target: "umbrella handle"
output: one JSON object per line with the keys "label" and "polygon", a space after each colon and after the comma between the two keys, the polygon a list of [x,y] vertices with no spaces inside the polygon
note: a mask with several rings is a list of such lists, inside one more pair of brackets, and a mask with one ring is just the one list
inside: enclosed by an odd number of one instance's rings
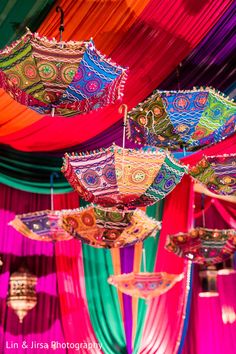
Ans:
{"label": "umbrella handle", "polygon": [[59,174],[56,172],[52,172],[50,176],[50,189],[51,205],[51,209],[53,212],[54,208],[53,192],[53,185],[54,177],[59,178]]}
{"label": "umbrella handle", "polygon": [[127,119],[128,107],[126,104],[121,104],[123,105],[120,105],[119,109],[119,113],[124,114],[123,127],[123,141],[122,146],[124,150],[125,147],[125,132],[127,123]]}
{"label": "umbrella handle", "polygon": [[143,269],[146,274],[147,269],[146,268],[146,251],[144,247],[144,244],[143,247],[142,251],[143,261]]}
{"label": "umbrella handle", "polygon": [[60,25],[59,29],[60,35],[60,43],[62,40],[62,33],[64,30],[64,12],[62,8],[58,5],[56,8],[56,12],[59,13],[60,11]]}

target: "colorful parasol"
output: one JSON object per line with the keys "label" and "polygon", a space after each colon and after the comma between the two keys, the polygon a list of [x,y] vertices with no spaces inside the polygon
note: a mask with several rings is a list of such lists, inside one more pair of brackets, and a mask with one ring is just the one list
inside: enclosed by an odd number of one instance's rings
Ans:
{"label": "colorful parasol", "polygon": [[179,233],[174,235],[170,235],[166,245],[166,249],[175,253],[179,256],[186,258],[196,263],[207,265],[215,264],[222,262],[230,257],[236,250],[236,230],[230,229],[226,230],[222,230],[202,228],[196,228],[187,233]]}
{"label": "colorful parasol", "polygon": [[228,155],[224,155],[212,156],[205,156],[194,166],[189,169],[189,173],[196,179],[207,187],[208,190],[216,194],[223,195],[231,195],[236,196],[236,154],[232,154]]}
{"label": "colorful parasol", "polygon": [[132,273],[116,275],[113,275],[108,278],[108,282],[113,285],[117,287],[120,291],[126,294],[131,296],[138,297],[146,299],[150,299],[154,297],[159,296],[163,294],[169,290],[178,282],[183,279],[183,274],[175,275],[177,274],[169,274],[164,272],[154,273],[150,273],[144,272],[142,273]]}
{"label": "colorful parasol", "polygon": [[82,198],[88,201],[104,206],[131,207],[150,205],[155,203],[170,193],[179,182],[186,171],[187,167],[181,165],[166,151],[152,147],[137,149],[127,149],[114,145],[108,148],[96,151],[77,154],[65,154],[62,171],[69,182]]}
{"label": "colorful parasol", "polygon": [[197,150],[203,147],[217,142],[234,133],[236,120],[236,104],[220,93],[211,88],[203,88],[186,91],[157,91],[151,96],[128,113],[128,137],[133,141],[140,144],[167,147],[172,150],[176,150],[184,148],[188,150]]}
{"label": "colorful parasol", "polygon": [[66,210],[62,211],[62,225],[66,231],[78,239],[92,246],[102,248],[117,248],[129,246],[142,241],[148,237],[156,235],[157,231],[161,229],[161,223],[149,217],[142,211],[137,209],[132,211],[122,211],[115,209],[107,209],[90,205],[89,207],[71,210]]}
{"label": "colorful parasol", "polygon": [[35,240],[42,241],[57,241],[68,240],[73,237],[63,229],[63,228],[59,226],[60,212],[61,211],[45,210],[41,211],[19,215],[16,215],[15,219],[8,224],[13,227],[19,232],[28,238]]}
{"label": "colorful parasol", "polygon": [[92,40],[76,42],[71,41],[67,42],[58,42],[54,39],[49,41],[46,37],[41,37],[36,33],[32,33],[29,31],[19,40],[0,52],[0,86],[18,102],[36,111],[41,114],[49,114],[63,116],[70,116],[88,112],[113,103],[122,97],[124,84],[127,76],[125,69],[109,60],[96,49]]}
{"label": "colorful parasol", "polygon": [[60,221],[61,211],[54,211],[54,202],[53,183],[54,177],[59,177],[58,172],[52,172],[50,176],[50,188],[51,192],[50,194],[51,206],[51,210],[46,210],[38,211],[31,213],[27,213],[20,215],[16,215],[14,219],[8,224],[15,228],[19,232],[28,238],[39,241],[59,241],[68,240],[73,237],[68,233],[59,225]]}

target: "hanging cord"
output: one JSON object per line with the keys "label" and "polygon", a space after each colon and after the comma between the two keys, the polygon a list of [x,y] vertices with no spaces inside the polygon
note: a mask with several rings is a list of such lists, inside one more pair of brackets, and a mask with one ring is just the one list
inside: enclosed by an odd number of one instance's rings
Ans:
{"label": "hanging cord", "polygon": [[176,74],[177,80],[178,90],[180,91],[181,90],[180,77],[180,70],[182,67],[182,62],[180,62],[176,69]]}
{"label": "hanging cord", "polygon": [[123,129],[122,146],[124,150],[125,147],[125,136],[126,132],[127,118],[128,106],[126,104],[122,104],[119,108],[119,113],[122,114],[123,112],[124,116],[123,125]]}
{"label": "hanging cord", "polygon": [[58,5],[56,8],[56,12],[59,13],[60,11],[60,25],[59,29],[60,35],[60,42],[62,42],[62,36],[64,29],[64,12],[62,8]]}
{"label": "hanging cord", "polygon": [[122,104],[119,108],[119,113],[124,114],[123,126],[123,130],[122,145],[122,177],[122,183],[124,183],[124,157],[125,141],[126,128],[127,122],[127,118],[128,106],[126,104]]}
{"label": "hanging cord", "polygon": [[202,222],[204,229],[205,227],[205,209],[204,211],[205,205],[205,196],[202,192],[201,197],[201,202],[202,218]]}
{"label": "hanging cord", "polygon": [[53,190],[54,184],[53,185],[54,179],[54,177],[59,178],[59,174],[56,172],[52,172],[50,176],[50,191],[51,205],[51,209],[53,212],[54,208],[54,194]]}

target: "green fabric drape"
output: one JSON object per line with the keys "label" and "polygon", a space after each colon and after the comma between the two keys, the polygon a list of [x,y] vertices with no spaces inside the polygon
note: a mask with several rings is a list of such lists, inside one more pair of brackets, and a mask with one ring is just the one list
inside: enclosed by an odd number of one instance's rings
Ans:
{"label": "green fabric drape", "polygon": [[114,273],[113,268],[111,254],[109,250],[99,249],[83,244],[83,254],[85,278],[86,289],[86,293],[90,316],[91,322],[97,338],[102,347],[103,352],[106,354],[117,354],[121,353],[126,354],[126,344],[120,310],[120,307],[116,289],[108,284],[107,279],[109,275]]}
{"label": "green fabric drape", "polygon": [[[83,253],[85,277],[86,291],[87,298],[91,321],[96,335],[103,348],[104,353],[109,354],[127,353],[126,348],[126,343],[118,298],[116,289],[108,284],[107,279],[109,275],[114,274],[110,250],[98,249],[83,244]],[[158,237],[154,238],[150,237],[143,243],[146,251],[146,265],[147,271],[153,271],[155,262],[158,243]],[[147,305],[144,300],[139,300],[137,326],[134,350],[133,353],[137,353],[139,348],[146,313]],[[147,208],[147,215],[161,221],[163,209],[163,200],[155,205]],[[82,201],[81,206],[88,204]],[[143,265],[141,270],[143,271]]]}
{"label": "green fabric drape", "polygon": [[29,192],[45,194],[50,194],[50,176],[52,172],[58,172],[59,178],[54,179],[54,193],[66,193],[71,191],[72,189],[63,175],[60,171],[62,164],[62,158],[38,153],[28,153],[12,149],[6,145],[1,145],[0,164],[0,182],[11,187]]}
{"label": "green fabric drape", "polygon": [[[146,256],[146,268],[147,272],[153,272],[155,263],[158,245],[159,237],[159,233],[158,231],[156,238],[150,237],[144,241],[144,245]],[[143,329],[145,321],[146,313],[148,305],[144,299],[140,299],[138,305],[138,315],[136,332],[136,336],[135,338],[133,354],[139,353],[138,352],[142,336]],[[164,201],[162,199],[160,202],[147,208],[147,215],[160,221],[162,220],[163,209],[164,205]],[[143,262],[141,266],[141,271],[145,271],[144,270]]]}
{"label": "green fabric drape", "polygon": [[0,47],[1,49],[6,45],[19,38],[26,31],[26,27],[30,28],[31,31],[36,31],[39,26],[47,15],[49,11],[56,1],[54,0],[29,0],[25,1],[13,0],[1,0],[0,3]]}

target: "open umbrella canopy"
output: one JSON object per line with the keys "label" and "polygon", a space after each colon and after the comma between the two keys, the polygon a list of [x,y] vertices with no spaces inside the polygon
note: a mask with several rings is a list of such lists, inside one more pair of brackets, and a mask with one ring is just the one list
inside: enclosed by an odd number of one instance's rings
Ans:
{"label": "open umbrella canopy", "polygon": [[41,241],[57,241],[68,240],[73,237],[63,229],[59,224],[60,215],[60,211],[44,210],[41,211],[19,215],[16,216],[9,224],[26,237],[34,240]]}
{"label": "open umbrella canopy", "polygon": [[183,148],[190,150],[197,150],[203,147],[217,142],[234,133],[235,129],[236,115],[236,104],[228,99],[223,95],[210,88],[202,88],[185,91],[157,91],[151,96],[128,113],[128,135],[130,139],[137,143],[156,146],[167,147],[172,150],[177,150]]}
{"label": "open umbrella canopy", "polygon": [[137,209],[133,211],[122,211],[115,209],[107,209],[91,205],[85,208],[70,210],[64,210],[61,215],[63,228],[74,237],[92,246],[102,248],[118,248],[132,245],[136,243],[144,240],[149,236],[155,236],[157,232],[161,227],[161,223],[149,217],[142,211]]}
{"label": "open umbrella canopy", "polygon": [[111,147],[97,151],[74,154],[65,154],[62,170],[68,181],[81,197],[88,201],[104,206],[112,206],[133,208],[139,206],[151,205],[168,195],[180,181],[182,177],[187,170],[187,167],[181,165],[166,151],[152,147],[147,147],[139,149],[128,149],[122,148],[116,145],[112,145]]}
{"label": "open umbrella canopy", "polygon": [[49,40],[45,37],[41,37],[36,33],[31,33],[29,30],[22,38],[15,42],[10,46],[0,51],[0,87],[10,94],[16,101],[36,111],[41,114],[49,114],[63,116],[70,116],[89,112],[114,102],[122,97],[124,84],[127,76],[125,69],[114,63],[103,55],[96,49],[92,40],[76,42],[72,41],[66,42],[57,42],[55,39]]}
{"label": "open umbrella canopy", "polygon": [[178,256],[186,258],[196,263],[207,265],[215,264],[222,262],[230,257],[236,250],[236,231],[232,229],[224,230],[201,228],[192,229],[189,233],[179,233],[174,235],[170,235],[167,241],[166,249],[177,254]]}
{"label": "open umbrella canopy", "polygon": [[128,295],[132,296],[146,299],[150,299],[154,297],[159,296],[163,294],[169,290],[179,281],[183,279],[183,274],[169,274],[165,272],[151,273],[144,272],[142,273],[131,273],[125,274],[113,275],[108,278],[108,282],[113,285],[117,287],[120,291]]}
{"label": "open umbrella canopy", "polygon": [[196,179],[204,185],[209,191],[219,195],[229,195],[236,196],[236,162],[235,160],[236,154],[223,154],[225,155],[209,156],[205,156],[194,166],[189,169],[189,173]]}

